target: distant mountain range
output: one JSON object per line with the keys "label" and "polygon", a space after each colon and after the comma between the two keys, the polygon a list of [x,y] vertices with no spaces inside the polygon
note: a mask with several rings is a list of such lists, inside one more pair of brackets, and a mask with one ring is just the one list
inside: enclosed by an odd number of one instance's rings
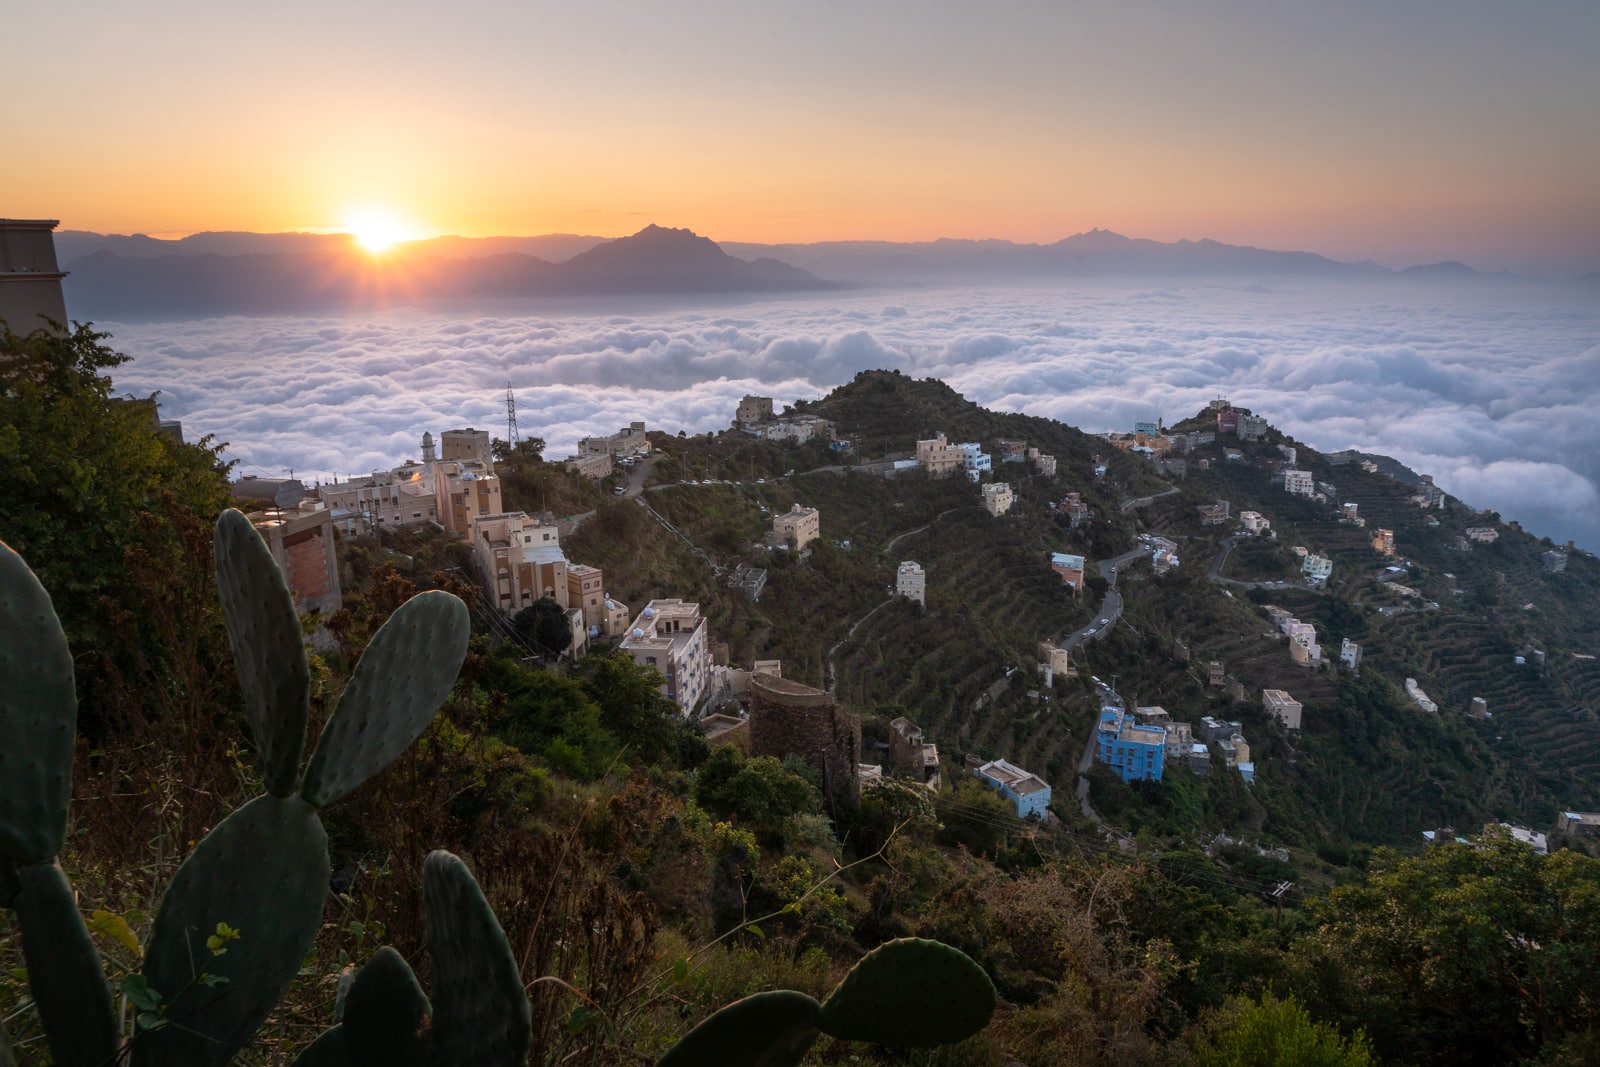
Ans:
{"label": "distant mountain range", "polygon": [[1054,279],[1299,277],[1314,278],[1414,277],[1458,280],[1490,277],[1459,263],[1438,263],[1395,272],[1373,263],[1344,263],[1311,253],[1264,250],[1209,240],[1161,242],[1094,230],[1045,245],[996,240],[944,240],[916,243],[859,241],[785,245],[719,244],[684,229],[651,226],[620,240],[571,234],[480,238],[444,237],[406,243],[384,257],[371,257],[344,234],[209,232],[174,240],[68,231],[55,235],[59,261],[71,274],[67,290],[74,315],[86,318],[185,318],[221,315],[325,312],[572,296],[783,293],[861,285],[1047,282]]}

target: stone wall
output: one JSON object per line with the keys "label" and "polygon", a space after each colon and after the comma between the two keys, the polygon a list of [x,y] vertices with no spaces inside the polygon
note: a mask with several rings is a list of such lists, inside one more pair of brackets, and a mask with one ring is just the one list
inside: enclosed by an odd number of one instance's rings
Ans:
{"label": "stone wall", "polygon": [[862,747],[860,720],[837,705],[830,694],[784,678],[755,673],[750,680],[749,749],[751,756],[797,756],[822,773],[825,794],[834,805],[858,806],[861,790],[857,772]]}

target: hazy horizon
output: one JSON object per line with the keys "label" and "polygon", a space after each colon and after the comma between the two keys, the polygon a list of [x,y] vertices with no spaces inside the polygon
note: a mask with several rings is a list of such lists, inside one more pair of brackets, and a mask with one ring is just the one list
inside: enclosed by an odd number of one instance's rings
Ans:
{"label": "hazy horizon", "polygon": [[268,9],[197,6],[190,0],[106,8],[71,1],[7,11],[14,40],[57,44],[17,50],[11,70],[16,85],[35,87],[10,130],[27,163],[8,174],[6,212],[96,232],[317,231],[375,215],[412,234],[629,233],[649,219],[688,226],[724,241],[764,243],[997,238],[1035,243],[1100,227],[1162,241],[1204,238],[1262,248],[1309,249],[1339,260],[1405,264],[1457,260],[1482,268],[1569,274],[1600,271],[1600,6],[1581,0],[1551,0],[1532,12],[1482,0],[1275,6],[1228,0],[1199,7],[1168,2],[968,5],[939,0],[893,0],[866,6],[731,7],[709,0],[664,6],[629,0],[547,7],[483,0],[462,11],[406,0],[381,6],[288,1]]}

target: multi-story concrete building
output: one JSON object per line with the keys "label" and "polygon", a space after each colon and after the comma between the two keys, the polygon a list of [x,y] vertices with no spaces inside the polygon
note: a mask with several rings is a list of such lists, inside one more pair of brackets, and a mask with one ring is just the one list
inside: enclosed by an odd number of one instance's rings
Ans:
{"label": "multi-story concrete building", "polygon": [[443,461],[433,465],[435,502],[438,524],[459,537],[470,538],[475,518],[502,514],[501,484],[491,465],[468,459]]}
{"label": "multi-story concrete building", "polygon": [[746,432],[765,440],[801,444],[814,440],[826,441],[832,439],[833,425],[826,420],[814,415],[799,415],[781,418],[755,427],[746,427]]}
{"label": "multi-story concrete building", "polygon": [[820,536],[820,514],[818,510],[794,503],[789,511],[774,517],[772,527],[774,535],[790,545],[796,551],[804,549],[806,545]]}
{"label": "multi-story concrete building", "polygon": [[1082,555],[1063,553],[1051,553],[1051,567],[1072,590],[1075,597],[1080,595],[1084,584],[1084,559]]}
{"label": "multi-story concrete building", "polygon": [[1404,687],[1407,694],[1418,707],[1427,712],[1434,713],[1438,712],[1438,706],[1426,693],[1415,678],[1407,677]]}
{"label": "multi-story concrete building", "polygon": [[1224,500],[1220,500],[1208,505],[1198,505],[1196,509],[1203,526],[1222,525],[1228,522],[1230,515],[1230,503]]}
{"label": "multi-story concrete building", "polygon": [[592,454],[568,456],[563,462],[567,468],[587,477],[598,480],[611,474],[615,469],[613,456],[608,453],[596,453]]}
{"label": "multi-story concrete building", "polygon": [[1290,468],[1281,472],[1285,491],[1291,494],[1309,497],[1313,496],[1315,492],[1315,481],[1311,472]]}
{"label": "multi-story concrete building", "polygon": [[60,223],[56,220],[0,219],[0,319],[16,336],[25,337],[37,330],[63,335],[68,324],[61,281],[67,274],[59,269],[53,242],[53,231]]}
{"label": "multi-story concrete building", "polygon": [[1164,727],[1142,724],[1124,708],[1112,704],[1102,708],[1097,735],[1097,759],[1111,768],[1125,782],[1140,780],[1161,780],[1164,772],[1166,737]]}
{"label": "multi-story concrete building", "polygon": [[970,481],[976,482],[980,480],[981,475],[992,471],[992,457],[982,451],[981,444],[974,442],[966,442],[956,445],[963,453],[962,467]]}
{"label": "multi-story concrete building", "polygon": [[582,438],[578,443],[579,454],[596,454],[625,455],[631,453],[647,454],[650,450],[646,429],[646,424],[642,421],[636,421],[612,435]]}
{"label": "multi-story concrete building", "polygon": [[1258,416],[1241,414],[1238,419],[1235,431],[1239,440],[1246,441],[1260,441],[1271,426],[1266,418]]}
{"label": "multi-story concrete building", "polygon": [[471,532],[471,541],[477,566],[489,603],[503,612],[513,614],[547,596],[564,608],[571,608],[567,561],[560,546],[558,529],[522,512],[474,516]]}
{"label": "multi-story concrete building", "polygon": [[332,515],[326,508],[308,502],[305,506],[250,514],[249,519],[266,544],[272,557],[284,575],[298,611],[330,614],[343,606]]}
{"label": "multi-story concrete building", "polygon": [[326,483],[316,487],[315,495],[334,516],[337,525],[347,533],[367,533],[377,529],[390,529],[438,522],[438,505],[433,465],[410,463],[389,471],[378,471],[366,477],[343,482]]}
{"label": "multi-story concrete building", "polygon": [[774,417],[773,398],[750,395],[746,395],[741,400],[736,410],[735,423],[740,426],[748,426],[771,421]]}
{"label": "multi-story concrete building", "polygon": [[494,462],[489,431],[470,428],[443,431],[440,438],[440,461],[459,461],[465,463],[474,463],[492,471]]}
{"label": "multi-story concrete building", "polygon": [[1012,802],[1019,817],[1043,816],[1050,802],[1051,788],[1042,778],[1003,759],[999,759],[979,764],[972,768],[974,775]]}
{"label": "multi-story concrete building", "polygon": [[626,633],[629,617],[627,606],[604,592],[604,575],[602,569],[582,564],[568,563],[566,567],[567,595],[567,606],[579,609],[583,614],[585,624],[591,632],[608,636],[619,636]]}
{"label": "multi-story concrete building", "polygon": [[993,516],[1001,516],[1007,513],[1010,509],[1014,500],[1012,489],[1008,483],[998,482],[982,486],[982,499],[984,508]]}
{"label": "multi-story concrete building", "polygon": [[1464,533],[1467,541],[1475,543],[1493,544],[1498,538],[1498,530],[1494,527],[1471,527],[1465,529]]}
{"label": "multi-story concrete building", "polygon": [[1361,527],[1365,527],[1365,520],[1359,513],[1359,505],[1353,501],[1341,504],[1340,523]]}
{"label": "multi-story concrete building", "polygon": [[962,468],[965,456],[960,446],[950,444],[942,432],[931,439],[917,441],[916,463],[933,476],[943,476]]}
{"label": "multi-story concrete building", "polygon": [[1305,558],[1302,565],[1302,572],[1310,583],[1314,585],[1323,585],[1330,575],[1333,568],[1333,564],[1330,558],[1309,553]]}
{"label": "multi-story concrete building", "polygon": [[1569,556],[1567,552],[1560,549],[1552,549],[1542,553],[1540,558],[1546,573],[1560,573],[1565,571],[1568,563]]}
{"label": "multi-story concrete building", "polygon": [[1271,529],[1270,521],[1264,518],[1260,513],[1250,510],[1240,512],[1239,520],[1243,529],[1254,535],[1259,535]]}
{"label": "multi-story concrete building", "polygon": [[742,593],[750,602],[758,601],[768,579],[769,573],[767,568],[758,568],[747,564],[741,563],[736,565],[729,579],[729,587]]}
{"label": "multi-story concrete building", "polygon": [[1241,412],[1228,407],[1217,411],[1216,418],[1216,433],[1225,435],[1236,436],[1238,427],[1241,417]]}
{"label": "multi-story concrete building", "polygon": [[1092,520],[1092,510],[1087,503],[1082,500],[1080,492],[1068,492],[1060,502],[1053,506],[1058,516],[1065,516],[1071,527],[1075,529]]}
{"label": "multi-story concrete building", "polygon": [[996,444],[999,461],[1005,463],[1021,463],[1026,462],[1027,443],[1023,440],[999,439]]}
{"label": "multi-story concrete building", "polygon": [[1263,689],[1262,696],[1264,710],[1268,713],[1276,716],[1288,730],[1300,730],[1303,708],[1302,704],[1285,691],[1277,689]]}
{"label": "multi-story concrete building", "polygon": [[1057,466],[1056,458],[1052,455],[1042,453],[1039,449],[1031,447],[1027,449],[1027,456],[1037,473],[1051,478],[1056,474]]}
{"label": "multi-story concrete building", "polygon": [[705,693],[711,674],[708,627],[697,603],[687,603],[679,599],[658,599],[650,601],[633,621],[619,647],[639,664],[655,668],[663,677],[663,692],[688,714],[693,710]]}
{"label": "multi-story concrete building", "polygon": [[921,565],[913,561],[901,561],[897,569],[896,578],[896,594],[925,605],[926,574]]}
{"label": "multi-story concrete building", "polygon": [[1372,546],[1375,551],[1387,556],[1393,556],[1397,553],[1393,531],[1389,529],[1379,528],[1374,533],[1372,540]]}
{"label": "multi-story concrete building", "polygon": [[1349,638],[1343,638],[1341,642],[1340,657],[1341,666],[1353,671],[1358,671],[1362,652],[1361,646]]}

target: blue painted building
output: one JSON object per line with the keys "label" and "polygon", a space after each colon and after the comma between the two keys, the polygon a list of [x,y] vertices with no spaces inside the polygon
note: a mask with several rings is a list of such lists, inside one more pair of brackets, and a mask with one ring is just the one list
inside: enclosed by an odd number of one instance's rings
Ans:
{"label": "blue painted building", "polygon": [[1020,818],[1032,815],[1043,816],[1050,801],[1051,787],[1036,775],[1012,764],[1005,760],[999,759],[973,767],[973,773],[992,788],[997,790],[1014,804]]}
{"label": "blue painted building", "polygon": [[1097,759],[1109,766],[1126,782],[1141,780],[1161,780],[1164,772],[1165,730],[1159,726],[1140,724],[1125,708],[1109,705],[1102,708],[1097,738]]}

